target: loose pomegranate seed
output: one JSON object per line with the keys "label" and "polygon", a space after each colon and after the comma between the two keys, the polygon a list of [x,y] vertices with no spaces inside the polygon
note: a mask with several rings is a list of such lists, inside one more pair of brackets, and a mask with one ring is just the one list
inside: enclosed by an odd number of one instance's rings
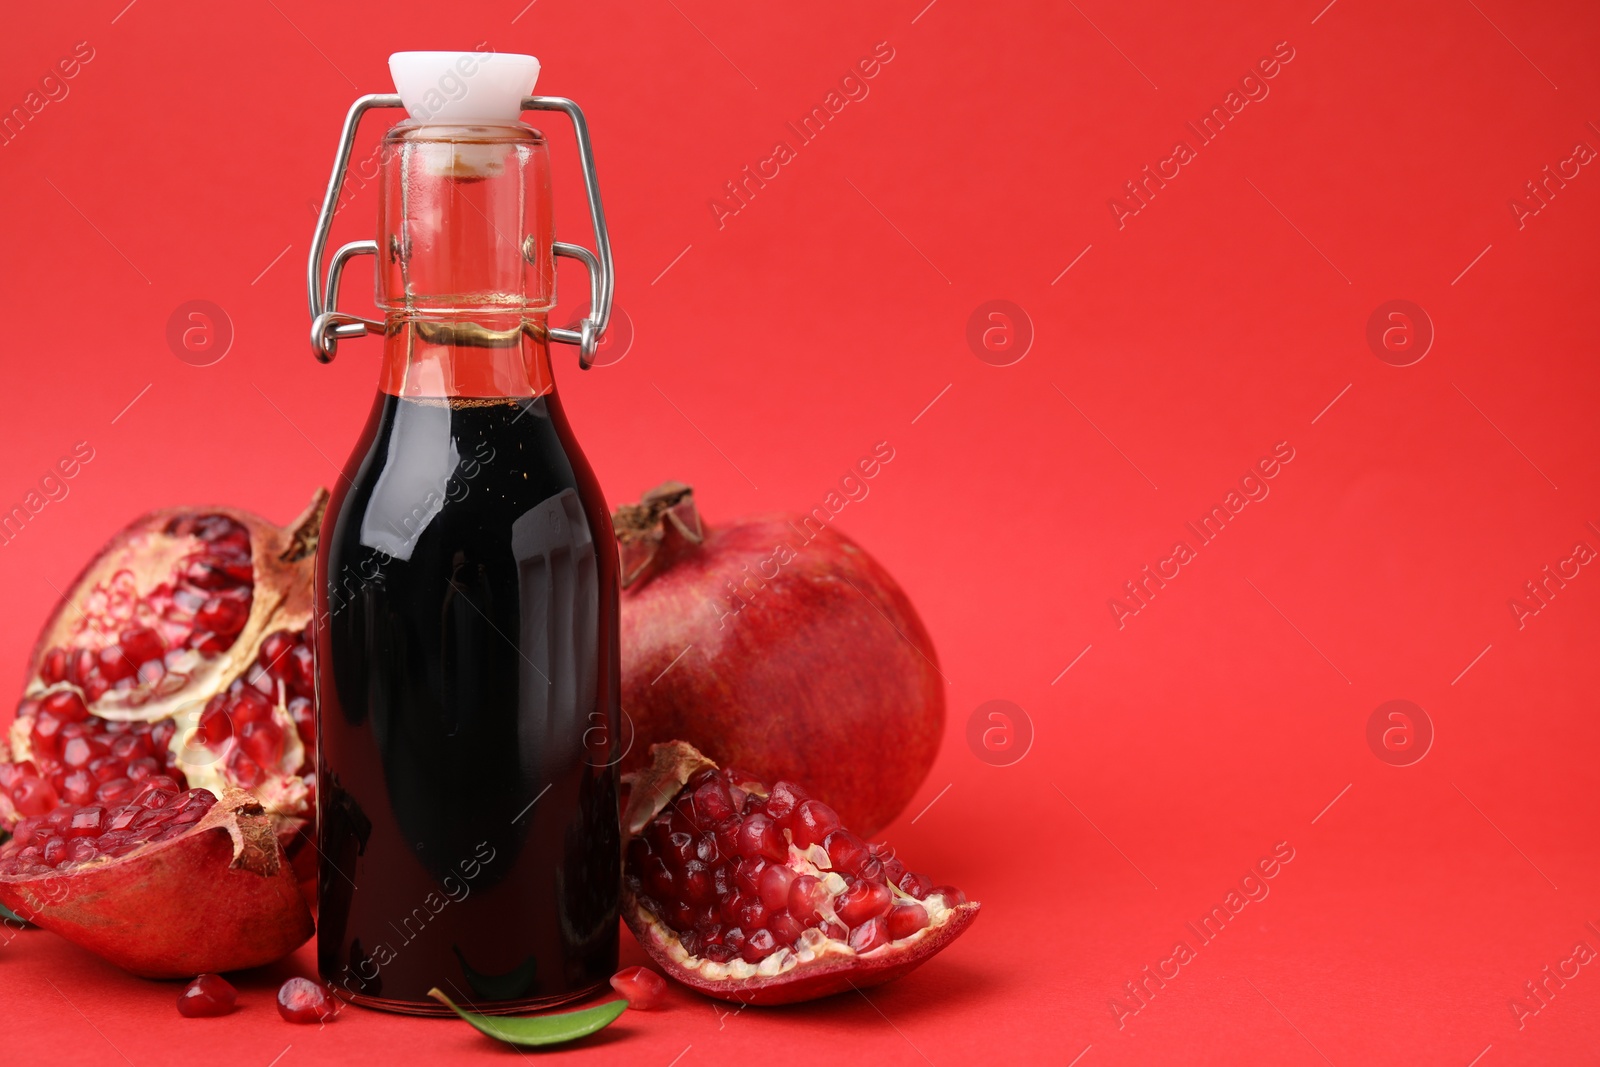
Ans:
{"label": "loose pomegranate seed", "polygon": [[304,1024],[331,1021],[337,1014],[334,999],[324,986],[303,977],[292,977],[283,983],[277,994],[278,1013],[288,1022]]}
{"label": "loose pomegranate seed", "polygon": [[627,1000],[630,1007],[636,1010],[651,1010],[661,1006],[666,997],[667,985],[662,977],[649,969],[637,966],[623,969],[612,976],[610,982],[613,989]]}
{"label": "loose pomegranate seed", "polygon": [[201,974],[187,985],[178,998],[177,1004],[179,1013],[186,1017],[212,1017],[228,1014],[234,1009],[237,997],[236,988],[216,974]]}

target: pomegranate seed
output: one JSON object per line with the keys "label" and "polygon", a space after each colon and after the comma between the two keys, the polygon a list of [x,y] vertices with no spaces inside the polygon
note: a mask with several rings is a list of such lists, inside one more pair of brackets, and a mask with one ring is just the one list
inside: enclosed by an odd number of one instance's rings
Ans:
{"label": "pomegranate seed", "polygon": [[180,994],[177,1003],[179,1013],[186,1017],[213,1017],[227,1014],[234,1009],[237,997],[236,988],[216,974],[202,974],[195,978]]}
{"label": "pomegranate seed", "polygon": [[845,941],[849,934],[848,928],[836,920],[823,921],[818,928],[830,939],[838,941]]}
{"label": "pomegranate seed", "polygon": [[903,876],[896,884],[902,891],[919,900],[925,899],[929,894],[932,888],[932,882],[930,878],[918,873],[912,872]]}
{"label": "pomegranate seed", "polygon": [[759,892],[761,901],[770,912],[781,911],[788,907],[791,884],[795,881],[796,873],[783,864],[771,864],[762,871],[759,881]]}
{"label": "pomegranate seed", "polygon": [[137,816],[146,810],[135,805],[122,805],[113,810],[106,824],[108,832],[119,832],[129,829]]}
{"label": "pomegranate seed", "polygon": [[140,790],[133,799],[134,803],[149,810],[156,810],[165,807],[177,794],[172,791],[147,787]]}
{"label": "pomegranate seed", "polygon": [[34,754],[39,758],[55,760],[60,758],[62,742],[59,733],[63,728],[63,722],[52,715],[41,712],[33,726],[30,737]]}
{"label": "pomegranate seed", "polygon": [[758,963],[777,948],[777,943],[772,931],[762,928],[750,934],[741,952],[742,958],[751,963]]}
{"label": "pomegranate seed", "polygon": [[719,778],[713,777],[699,786],[691,796],[697,818],[704,824],[709,825],[718,823],[739,813],[733,804],[729,790]]}
{"label": "pomegranate seed", "polygon": [[82,737],[73,737],[66,742],[62,749],[62,762],[68,767],[75,769],[86,767],[91,760],[107,752],[95,752],[92,741],[88,738]]}
{"label": "pomegranate seed", "polygon": [[713,878],[706,864],[696,859],[685,864],[683,871],[681,892],[688,903],[695,905],[706,905],[715,899]]}
{"label": "pomegranate seed", "polygon": [[248,619],[250,606],[248,598],[242,599],[232,595],[233,591],[210,595],[195,616],[196,629],[206,629],[219,636],[230,638],[240,632]]}
{"label": "pomegranate seed", "polygon": [[282,731],[275,723],[268,721],[245,723],[238,733],[238,743],[260,767],[276,767],[282,760],[284,741]]}
{"label": "pomegranate seed", "polygon": [[827,836],[840,828],[840,819],[831,807],[818,800],[807,800],[800,804],[793,814],[789,824],[795,845],[803,849],[815,844],[822,844]]}
{"label": "pomegranate seed", "polygon": [[735,862],[733,883],[738,892],[749,897],[760,896],[760,879],[767,865],[766,860],[742,858]]}
{"label": "pomegranate seed", "polygon": [[55,789],[47,782],[35,776],[20,781],[12,788],[12,801],[18,812],[23,815],[40,816],[55,808],[59,802]]}
{"label": "pomegranate seed", "polygon": [[147,735],[139,733],[125,733],[116,737],[110,744],[110,755],[119,760],[127,761],[149,754]]}
{"label": "pomegranate seed", "polygon": [[58,647],[52,649],[47,653],[41,666],[41,678],[48,685],[53,685],[65,680],[66,670],[66,650]]}
{"label": "pomegranate seed", "polygon": [[153,751],[164,752],[168,750],[176,730],[176,724],[173,720],[169,719],[157,723],[150,731],[150,741]]}
{"label": "pomegranate seed", "polygon": [[835,901],[835,911],[841,921],[854,928],[871,919],[886,915],[892,904],[892,894],[888,888],[880,884],[864,880],[859,880],[852,883]]}
{"label": "pomegranate seed", "polygon": [[324,986],[303,977],[292,977],[283,983],[277,994],[278,1013],[287,1021],[304,1024],[331,1021],[337,1013],[333,998]]}
{"label": "pomegranate seed", "polygon": [[780,780],[773,787],[766,801],[765,807],[767,814],[787,826],[790,815],[809,798],[809,794],[795,784]]}
{"label": "pomegranate seed", "polygon": [[251,789],[257,786],[266,778],[260,766],[240,749],[234,749],[227,757],[225,765],[231,779],[243,788]]}
{"label": "pomegranate seed", "polygon": [[930,891],[929,896],[937,895],[943,897],[945,905],[949,907],[955,907],[967,902],[967,898],[964,892],[955,887],[946,885],[934,888]]}
{"label": "pomegranate seed", "polygon": [[167,672],[162,660],[156,659],[147,661],[139,666],[137,677],[138,684],[145,686],[154,686],[166,676]]}
{"label": "pomegranate seed", "polygon": [[851,931],[848,944],[859,954],[863,954],[885,945],[891,940],[886,920],[881,916],[870,919]]}
{"label": "pomegranate seed", "polygon": [[66,673],[66,680],[82,688],[93,672],[95,664],[95,653],[88,649],[78,649],[69,656]]}
{"label": "pomegranate seed", "polygon": [[100,784],[88,770],[84,769],[71,772],[64,777],[60,783],[63,799],[70,805],[82,805],[90,803],[95,798]]}
{"label": "pomegranate seed", "polygon": [[87,807],[78,809],[71,815],[67,828],[67,835],[74,838],[78,837],[99,836],[105,828],[106,820],[105,810],[100,807]]}
{"label": "pomegranate seed", "polygon": [[871,856],[868,846],[850,830],[839,829],[828,835],[824,843],[834,868],[842,873],[852,875],[858,874],[862,866]]}
{"label": "pomegranate seed", "polygon": [[695,853],[692,835],[682,832],[677,832],[667,835],[665,854],[672,857],[675,866],[680,866],[695,857]]}
{"label": "pomegranate seed", "polygon": [[90,713],[79,694],[71,690],[62,690],[51,694],[43,699],[40,706],[42,712],[47,712],[63,722],[80,722],[90,718]]}
{"label": "pomegranate seed", "polygon": [[298,643],[297,638],[290,632],[285,630],[272,633],[264,639],[258,652],[257,663],[274,679],[288,682],[294,665],[287,657]]}
{"label": "pomegranate seed", "polygon": [[768,928],[779,944],[792,945],[803,935],[804,929],[798,921],[786,912],[772,916],[768,921]]}
{"label": "pomegranate seed", "polygon": [[764,904],[759,900],[746,900],[741,902],[737,912],[737,918],[742,928],[753,935],[754,930],[765,928],[768,912]]}
{"label": "pomegranate seed", "polygon": [[65,838],[53,836],[43,843],[41,851],[42,861],[48,866],[55,867],[66,860],[67,844]]}
{"label": "pomegranate seed", "polygon": [[154,630],[146,627],[138,627],[122,631],[120,643],[127,658],[136,664],[142,665],[152,661],[159,661],[166,651],[165,644],[158,633]]}
{"label": "pomegranate seed", "polygon": [[294,669],[291,687],[300,695],[308,697],[315,697],[316,676],[314,651],[310,644],[300,644],[290,654]]}
{"label": "pomegranate seed", "polygon": [[132,760],[128,763],[125,774],[130,780],[141,781],[157,773],[162,768],[154,758],[146,756]]}
{"label": "pomegranate seed", "polygon": [[274,702],[257,689],[241,687],[237,694],[229,693],[233,699],[230,705],[225,705],[236,729],[241,728],[245,723],[271,721]]}
{"label": "pomegranate seed", "polygon": [[630,1007],[636,1010],[651,1010],[659,1007],[666,998],[667,988],[666,982],[661,976],[646,968],[637,966],[623,969],[612,976],[610,982],[613,989],[627,1000]]}
{"label": "pomegranate seed", "polygon": [[95,792],[95,798],[105,803],[121,803],[130,797],[139,787],[137,783],[125,778],[120,778],[101,784]]}
{"label": "pomegranate seed", "polygon": [[138,666],[124,652],[120,644],[114,643],[101,649],[97,658],[97,664],[101,677],[113,684],[134,675]]}
{"label": "pomegranate seed", "polygon": [[306,696],[296,696],[288,702],[288,711],[295,724],[302,744],[308,749],[313,749],[316,741],[315,709],[311,699]]}
{"label": "pomegranate seed", "polygon": [[789,913],[800,923],[808,925],[817,921],[821,916],[821,909],[829,901],[830,895],[817,877],[803,874],[796,877],[791,884],[788,903]]}
{"label": "pomegranate seed", "polygon": [[125,775],[128,766],[114,756],[104,756],[91,761],[87,769],[90,775],[98,782],[108,781]]}
{"label": "pomegranate seed", "polygon": [[779,827],[768,815],[757,813],[745,818],[738,831],[738,850],[741,855],[752,858],[758,856],[781,862],[787,857],[787,847]]}
{"label": "pomegranate seed", "polygon": [[185,586],[181,586],[173,592],[173,615],[181,619],[190,619],[206,601],[208,594]]}
{"label": "pomegranate seed", "polygon": [[920,904],[894,906],[887,918],[889,936],[893,940],[900,940],[924,928],[928,922],[927,910]]}

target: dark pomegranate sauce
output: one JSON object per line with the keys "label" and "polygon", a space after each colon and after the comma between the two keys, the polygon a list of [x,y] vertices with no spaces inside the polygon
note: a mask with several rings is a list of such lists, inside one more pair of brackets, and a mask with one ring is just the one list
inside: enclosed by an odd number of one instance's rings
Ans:
{"label": "dark pomegranate sauce", "polygon": [[614,746],[618,713],[617,556],[604,498],[571,436],[554,391],[531,397],[405,397],[381,393],[333,500],[336,517],[324,537],[319,574],[319,779],[322,784],[319,970],[341,996],[392,1010],[433,1011],[430,987],[483,1010],[511,1010],[574,998],[602,985],[616,968],[620,849]]}

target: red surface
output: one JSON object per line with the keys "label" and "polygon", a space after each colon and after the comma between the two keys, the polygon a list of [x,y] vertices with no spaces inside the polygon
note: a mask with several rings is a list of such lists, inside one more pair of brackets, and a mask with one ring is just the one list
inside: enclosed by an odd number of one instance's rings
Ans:
{"label": "red surface", "polygon": [[[591,117],[634,345],[623,361],[582,376],[558,353],[560,383],[598,474],[617,501],[671,476],[695,483],[708,516],[811,506],[882,439],[897,457],[837,521],[899,576],[923,612],[951,687],[943,755],[909,813],[888,831],[906,856],[985,901],[975,929],[919,973],[870,997],[739,1015],[683,992],[560,1060],[667,1064],[842,1055],[865,1063],[1588,1063],[1600,1041],[1600,973],[1586,965],[1520,1026],[1508,1003],[1584,943],[1600,950],[1596,693],[1600,578],[1587,565],[1521,626],[1507,602],[1581,543],[1600,549],[1593,312],[1600,175],[1586,165],[1521,225],[1508,202],[1582,143],[1600,149],[1596,16],[1588,4],[1477,2],[1132,6],[1109,3],[804,5],[780,14],[723,2],[349,5],[98,0],[19,14],[0,42],[0,101],[8,106],[84,39],[95,57],[0,153],[9,385],[0,398],[8,505],[82,440],[95,458],[0,554],[10,608],[0,617],[1,687],[18,687],[30,638],[81,560],[124,520],[153,505],[224,500],[286,519],[346,455],[375,387],[377,344],[352,342],[330,368],[309,357],[302,266],[341,115],[358,92],[386,90],[385,55],[396,48],[489,46],[543,57],[542,91],[575,96]],[[465,1026],[352,1012],[321,1031],[282,1024],[268,994],[279,974],[241,979],[241,1011],[221,1022],[179,1018],[176,987],[132,980],[39,932],[0,949],[10,1062],[188,1063],[409,1062],[504,1054]],[[1122,629],[1106,604],[1282,440],[1295,458]],[[1121,1027],[1109,1004],[1280,841],[1295,849],[1269,888]],[[1120,230],[1108,202],[1284,40],[1295,57]],[[894,58],[720,230],[709,202],[884,40]],[[192,298],[223,306],[237,334],[227,358],[203,369],[176,360],[163,339],[169,313]],[[972,310],[997,298],[1025,307],[1037,339],[1012,367],[982,363],[964,340]],[[1419,703],[1437,734],[1421,763],[1391,767],[1367,747],[1367,718],[1391,698]],[[1393,298],[1425,307],[1437,339],[1412,367],[1380,362],[1365,340],[1368,315]],[[990,767],[966,745],[967,716],[996,698],[1025,708],[1036,738],[1020,763]],[[569,136],[555,133],[562,236],[586,234]],[[339,217],[336,240],[371,234],[371,190]]]}

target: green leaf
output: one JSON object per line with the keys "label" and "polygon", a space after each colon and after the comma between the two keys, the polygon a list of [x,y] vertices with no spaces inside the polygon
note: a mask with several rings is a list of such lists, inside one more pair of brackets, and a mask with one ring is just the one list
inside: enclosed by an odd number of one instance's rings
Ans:
{"label": "green leaf", "polygon": [[26,921],[3,905],[0,905],[0,921],[11,922],[22,924],[26,924]]}
{"label": "green leaf", "polygon": [[482,1033],[506,1043],[528,1047],[536,1047],[560,1044],[593,1034],[603,1029],[620,1016],[627,1008],[626,1000],[612,1001],[587,1009],[529,1017],[510,1017],[488,1016],[463,1010],[436,987],[428,994],[448,1007]]}

